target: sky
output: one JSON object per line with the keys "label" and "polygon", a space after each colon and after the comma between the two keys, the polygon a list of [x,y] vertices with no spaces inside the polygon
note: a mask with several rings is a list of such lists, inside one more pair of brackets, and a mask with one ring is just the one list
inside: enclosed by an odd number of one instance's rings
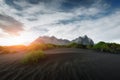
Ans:
{"label": "sky", "polygon": [[100,41],[120,43],[120,0],[0,0],[0,45],[7,45],[24,44],[28,44],[33,41],[40,36],[54,36],[58,38],[67,39],[71,40],[80,36],[82,36],[86,35],[92,39],[96,43]]}

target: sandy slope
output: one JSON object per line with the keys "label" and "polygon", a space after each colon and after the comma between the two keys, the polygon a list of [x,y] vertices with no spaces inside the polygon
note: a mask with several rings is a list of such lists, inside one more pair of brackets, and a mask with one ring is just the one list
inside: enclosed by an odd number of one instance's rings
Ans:
{"label": "sandy slope", "polygon": [[59,49],[55,49],[46,51],[45,52],[47,55],[46,59],[41,61],[37,64],[31,65],[23,65],[19,63],[20,59],[25,55],[22,53],[20,53],[12,55],[11,54],[5,55],[0,55],[0,80],[120,80],[120,56],[119,54],[115,54],[99,53],[94,51],[81,49],[72,49],[63,48]]}

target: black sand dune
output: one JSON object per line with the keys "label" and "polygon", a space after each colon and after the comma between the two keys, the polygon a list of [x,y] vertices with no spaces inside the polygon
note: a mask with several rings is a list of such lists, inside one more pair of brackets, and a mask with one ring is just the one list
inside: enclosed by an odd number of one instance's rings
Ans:
{"label": "black sand dune", "polygon": [[37,64],[28,65],[24,65],[20,63],[21,58],[24,56],[24,53],[20,53],[12,55],[11,54],[1,55],[0,56],[0,80],[120,80],[120,55],[118,54],[101,53],[90,50],[78,49],[72,49],[63,48],[59,49],[55,49],[46,51],[45,52],[47,56],[46,59],[45,59],[41,61]]}

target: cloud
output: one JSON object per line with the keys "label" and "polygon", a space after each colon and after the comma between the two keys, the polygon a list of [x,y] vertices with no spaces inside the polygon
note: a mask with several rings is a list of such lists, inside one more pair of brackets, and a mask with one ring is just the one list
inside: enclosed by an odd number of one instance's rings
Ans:
{"label": "cloud", "polygon": [[95,42],[102,41],[112,42],[113,41],[119,42],[120,40],[119,34],[120,30],[120,11],[117,11],[113,13],[114,14],[109,15],[96,19],[87,19],[80,21],[76,21],[65,24],[62,24],[62,23],[58,25],[59,24],[55,24],[51,26],[55,27],[49,31],[46,35],[54,35],[60,38],[72,39],[82,35],[86,35],[85,34],[91,37]]}
{"label": "cloud", "polygon": [[47,33],[49,30],[46,28],[42,28],[44,27],[36,26],[38,27],[33,27],[28,31],[40,33],[38,34],[41,35]]}
{"label": "cloud", "polygon": [[[94,39],[96,43],[97,42],[101,40],[108,41],[120,41],[119,36],[119,26],[120,10],[114,9],[116,10],[111,9],[111,5],[106,2],[104,1],[106,0],[1,0],[0,5],[1,12],[0,13],[3,14],[8,15],[8,16],[7,19],[3,20],[2,19],[0,25],[5,27],[2,27],[0,28],[4,30],[2,31],[12,34],[14,34],[11,32],[18,33],[23,30],[23,29],[22,25],[26,31],[34,33],[35,31],[35,36],[43,35],[53,35],[60,38],[64,38],[72,40],[74,38],[79,37],[77,36],[87,35]],[[8,27],[8,25],[10,25],[13,27]],[[9,10],[9,14],[7,14],[8,12]],[[8,19],[9,17],[9,20],[6,20]],[[8,24],[3,24],[6,23]]]}
{"label": "cloud", "polygon": [[23,27],[22,23],[18,22],[18,21],[11,17],[6,15],[0,15],[0,29],[1,29],[6,33],[10,34],[11,35],[19,35],[19,31],[20,32],[24,30]]}

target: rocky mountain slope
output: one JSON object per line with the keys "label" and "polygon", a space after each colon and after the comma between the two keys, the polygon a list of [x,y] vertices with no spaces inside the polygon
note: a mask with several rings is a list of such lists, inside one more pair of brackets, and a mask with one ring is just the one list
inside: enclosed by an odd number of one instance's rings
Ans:
{"label": "rocky mountain slope", "polygon": [[77,39],[72,40],[72,42],[85,45],[94,45],[94,41],[93,40],[89,38],[85,35],[86,36],[75,38]]}
{"label": "rocky mountain slope", "polygon": [[80,37],[79,37],[71,41],[70,41],[66,39],[59,39],[53,36],[52,37],[44,36],[37,38],[34,42],[33,40],[32,44],[38,44],[47,43],[59,45],[66,45],[70,43],[76,43],[86,45],[94,45],[94,41],[85,35],[86,36]]}

